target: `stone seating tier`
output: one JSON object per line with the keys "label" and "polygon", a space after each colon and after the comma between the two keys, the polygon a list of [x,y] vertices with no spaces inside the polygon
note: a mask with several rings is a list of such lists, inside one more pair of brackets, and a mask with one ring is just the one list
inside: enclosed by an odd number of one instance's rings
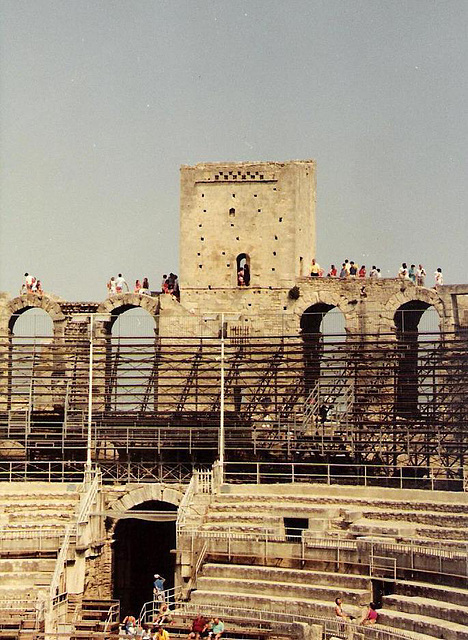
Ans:
{"label": "stone seating tier", "polygon": [[331,586],[340,594],[342,589],[350,588],[365,592],[364,602],[370,602],[371,582],[369,577],[360,575],[321,571],[314,571],[303,569],[298,570],[294,569],[261,565],[251,565],[207,563],[203,565],[203,577],[226,578],[244,578],[281,583],[292,584],[318,585]]}
{"label": "stone seating tier", "polygon": [[435,617],[423,615],[425,609],[421,609],[422,613],[411,613],[403,611],[397,611],[387,608],[378,609],[379,618],[378,619],[379,623],[392,627],[394,631],[400,629],[407,631],[413,631],[417,633],[421,633],[446,640],[468,640],[468,626],[465,624],[460,624]]}

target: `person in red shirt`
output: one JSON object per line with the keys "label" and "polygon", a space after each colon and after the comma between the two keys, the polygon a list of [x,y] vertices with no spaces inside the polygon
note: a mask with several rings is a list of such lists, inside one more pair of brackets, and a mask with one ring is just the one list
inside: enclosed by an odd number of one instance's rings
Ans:
{"label": "person in red shirt", "polygon": [[367,610],[362,618],[360,622],[361,625],[371,625],[376,623],[377,621],[378,615],[375,609],[376,609],[376,606],[372,601],[369,605]]}
{"label": "person in red shirt", "polygon": [[196,618],[193,620],[191,630],[188,637],[192,640],[198,640],[203,637],[207,629],[208,625],[208,620],[204,618],[201,614],[198,614]]}
{"label": "person in red shirt", "polygon": [[359,270],[358,276],[361,278],[365,278],[366,276],[366,270],[365,265],[362,265],[360,269]]}
{"label": "person in red shirt", "polygon": [[337,270],[334,264],[332,264],[328,273],[328,277],[337,277]]}

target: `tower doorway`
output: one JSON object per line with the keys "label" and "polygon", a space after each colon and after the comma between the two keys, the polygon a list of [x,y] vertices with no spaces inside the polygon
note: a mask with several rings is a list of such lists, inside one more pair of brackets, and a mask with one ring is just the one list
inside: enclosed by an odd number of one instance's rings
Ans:
{"label": "tower doorway", "polygon": [[[113,559],[113,597],[120,600],[121,616],[132,615],[137,617],[144,603],[153,600],[153,590],[154,574],[159,574],[165,578],[164,589],[170,589],[174,587],[175,554],[170,552],[176,547],[176,525],[177,507],[167,502],[152,500],[134,506],[126,513],[126,517],[119,520],[114,530]],[[131,517],[133,511],[136,517]]]}

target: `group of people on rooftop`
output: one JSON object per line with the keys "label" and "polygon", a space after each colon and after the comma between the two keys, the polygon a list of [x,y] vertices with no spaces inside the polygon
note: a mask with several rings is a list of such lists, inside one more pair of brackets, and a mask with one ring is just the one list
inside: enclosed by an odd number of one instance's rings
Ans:
{"label": "group of people on rooftop", "polygon": [[42,294],[43,292],[41,281],[34,276],[26,272],[24,275],[24,280],[21,287],[20,295],[24,295],[29,293],[38,294]]}
{"label": "group of people on rooftop", "polygon": [[[120,272],[117,277],[112,276],[107,284],[108,294],[110,296],[130,292],[130,288],[127,282]],[[171,272],[169,275],[165,274],[162,277],[161,292],[170,294],[179,299],[180,295],[178,276]],[[141,280],[137,278],[132,292],[136,294],[151,295],[151,292],[148,278],[146,277]]]}
{"label": "group of people on rooftop", "polygon": [[[342,264],[339,272],[335,265],[331,264],[326,276],[332,278],[338,278],[343,280],[349,278],[363,278],[382,279],[381,269],[373,265],[368,273],[365,265],[360,266],[352,260],[346,259]],[[425,286],[425,279],[427,274],[422,264],[417,267],[414,263],[408,268],[407,263],[403,262],[398,272],[397,277],[403,280],[407,280],[412,282],[418,286]],[[311,277],[325,277],[325,270],[320,267],[315,258],[312,261],[310,272]],[[439,266],[434,274],[435,280],[435,286],[443,285],[443,277],[442,270]]]}

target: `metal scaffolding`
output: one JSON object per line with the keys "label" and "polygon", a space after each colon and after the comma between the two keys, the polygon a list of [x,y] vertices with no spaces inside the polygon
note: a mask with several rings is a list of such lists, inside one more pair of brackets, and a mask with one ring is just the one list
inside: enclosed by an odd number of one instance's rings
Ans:
{"label": "metal scaffolding", "polygon": [[211,337],[157,337],[147,338],[79,335],[67,338],[0,338],[0,433],[7,459],[83,461],[89,453],[93,461],[126,464],[155,463],[161,461],[212,462],[219,454],[220,424],[224,424],[226,461],[246,461],[332,463],[339,465],[375,465],[418,468],[422,478],[429,468],[445,478],[460,478],[467,464],[468,364],[466,340],[451,334],[325,336],[319,333],[298,336],[252,337],[238,329]]}

